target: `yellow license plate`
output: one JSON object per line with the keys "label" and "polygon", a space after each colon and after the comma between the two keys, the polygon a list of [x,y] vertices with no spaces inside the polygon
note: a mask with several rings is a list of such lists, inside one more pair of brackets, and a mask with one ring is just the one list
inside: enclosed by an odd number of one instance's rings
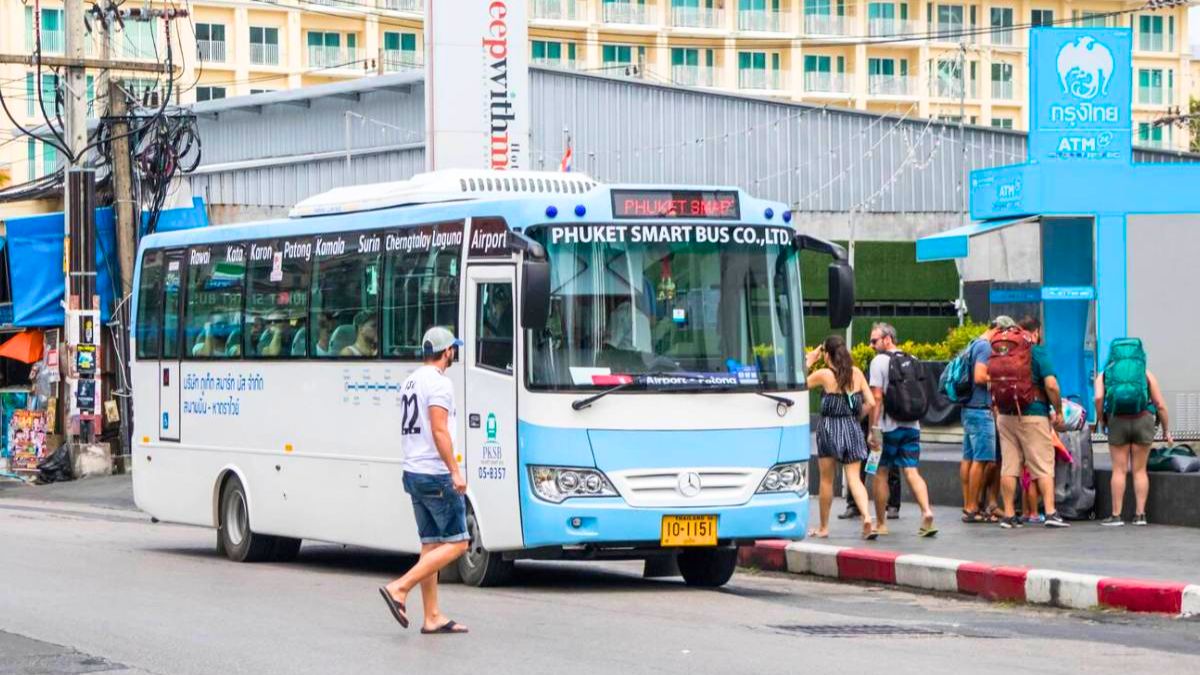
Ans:
{"label": "yellow license plate", "polygon": [[661,545],[665,547],[684,546],[716,546],[718,542],[717,535],[717,515],[682,515],[676,516],[668,515],[663,517],[661,532]]}

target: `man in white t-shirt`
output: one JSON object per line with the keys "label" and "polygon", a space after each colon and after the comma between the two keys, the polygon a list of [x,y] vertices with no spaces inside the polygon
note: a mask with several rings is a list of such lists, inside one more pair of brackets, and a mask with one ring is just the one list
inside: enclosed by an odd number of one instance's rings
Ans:
{"label": "man in white t-shirt", "polygon": [[401,388],[402,414],[400,434],[403,452],[403,487],[411,498],[422,547],[418,562],[402,577],[379,589],[394,617],[406,629],[409,623],[405,604],[409,592],[419,584],[422,592],[424,619],[422,633],[467,633],[467,628],[441,614],[438,604],[438,572],[461,556],[470,545],[466,524],[464,495],[467,485],[455,457],[457,411],[452,383],[445,374],[463,343],[444,327],[433,327],[426,332],[423,339],[424,364],[407,379]]}

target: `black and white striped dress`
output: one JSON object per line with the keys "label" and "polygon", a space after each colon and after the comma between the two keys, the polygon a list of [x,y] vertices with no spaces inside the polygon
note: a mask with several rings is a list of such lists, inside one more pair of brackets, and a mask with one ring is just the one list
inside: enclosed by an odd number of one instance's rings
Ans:
{"label": "black and white striped dress", "polygon": [[843,393],[823,393],[821,403],[821,418],[817,436],[819,457],[831,457],[843,464],[864,461],[869,455],[863,432],[858,420],[859,413],[862,409],[862,393],[850,395]]}

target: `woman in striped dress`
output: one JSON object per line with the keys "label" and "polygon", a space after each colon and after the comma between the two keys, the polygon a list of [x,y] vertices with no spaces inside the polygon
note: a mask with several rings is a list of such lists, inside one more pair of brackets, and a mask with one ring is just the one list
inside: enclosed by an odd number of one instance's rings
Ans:
{"label": "woman in striped dress", "polygon": [[[834,475],[838,464],[843,465],[843,475],[848,484],[850,493],[862,517],[862,538],[870,541],[877,537],[866,490],[860,475],[860,465],[868,456],[867,442],[859,421],[869,414],[876,403],[866,378],[861,370],[854,365],[851,355],[843,338],[834,335],[827,338],[821,346],[806,355],[806,362],[810,372],[807,382],[809,389],[822,389],[821,416],[817,436],[820,478],[819,510],[820,526],[808,535],[826,539],[833,492]],[[823,357],[826,367],[814,371],[813,366]]]}

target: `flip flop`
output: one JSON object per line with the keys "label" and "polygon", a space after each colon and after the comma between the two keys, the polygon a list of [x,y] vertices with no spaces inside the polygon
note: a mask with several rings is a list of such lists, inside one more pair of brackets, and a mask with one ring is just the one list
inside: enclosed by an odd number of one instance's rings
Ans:
{"label": "flip flop", "polygon": [[424,628],[420,629],[422,634],[465,634],[470,631],[465,627],[459,625],[455,621],[451,620],[436,629],[431,630]]}
{"label": "flip flop", "polygon": [[409,627],[409,621],[406,612],[405,604],[395,601],[385,587],[380,587],[379,591],[385,600],[391,613],[401,626],[406,629]]}
{"label": "flip flop", "polygon": [[829,535],[828,532],[821,534],[816,530],[810,530],[807,536],[811,538],[827,539]]}
{"label": "flip flop", "polygon": [[932,527],[921,527],[918,531],[918,535],[925,538],[932,537],[938,534],[938,528],[930,526]]}

